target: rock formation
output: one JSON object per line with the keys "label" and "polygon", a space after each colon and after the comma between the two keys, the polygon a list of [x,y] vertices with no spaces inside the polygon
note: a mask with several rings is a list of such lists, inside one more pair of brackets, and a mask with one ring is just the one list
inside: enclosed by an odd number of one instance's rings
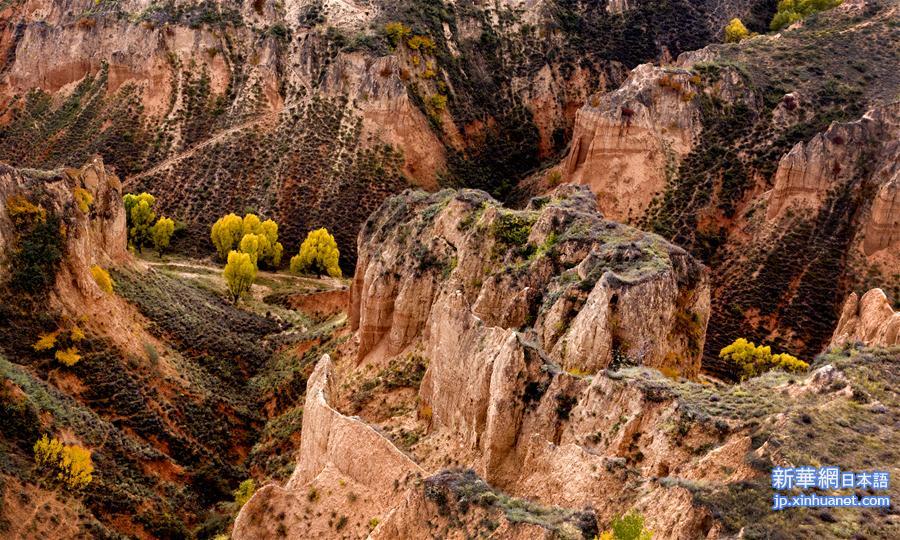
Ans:
{"label": "rock formation", "polygon": [[591,99],[577,112],[571,149],[563,165],[563,179],[571,183],[588,185],[597,196],[600,209],[608,218],[617,220],[636,219],[642,216],[653,198],[663,190],[669,177],[674,174],[681,159],[690,149],[701,128],[698,110],[693,103],[693,96],[700,90],[687,70],[682,68],[668,69],[645,64],[633,69],[626,81],[618,90]]}
{"label": "rock formation", "polygon": [[[896,101],[896,58],[884,65],[868,55],[869,32],[888,28],[898,9],[895,3],[868,2],[862,21],[859,9],[840,9],[821,14],[822,28],[841,29],[830,34],[802,26],[732,44],[714,45],[682,54],[670,65],[636,67],[619,89],[590,98],[577,113],[571,150],[562,164],[562,181],[589,186],[598,196],[598,207],[609,217],[639,224],[679,245],[711,266],[713,307],[704,365],[721,377],[731,376],[718,370],[717,351],[742,336],[811,358],[828,343],[849,290],[879,286],[891,297],[897,289],[898,241],[898,105]],[[790,60],[776,51],[807,45],[811,39],[823,50],[843,50],[826,63],[810,62],[810,69],[833,73],[838,85],[818,77],[780,76],[807,64],[807,57]]]}
{"label": "rock formation", "polygon": [[[455,350],[447,358],[462,357],[483,338],[482,325],[502,343],[515,328],[530,333],[538,346],[567,369],[593,373],[617,360],[675,369],[690,377],[697,373],[709,307],[706,270],[683,251],[655,236],[600,218],[593,195],[585,188],[564,187],[520,211],[505,210],[484,194],[472,191],[442,192],[432,197],[414,194],[392,200],[369,219],[359,239],[360,260],[354,279],[351,317],[354,329],[360,329],[359,359],[378,349],[391,356],[401,352],[423,336],[442,351]],[[463,336],[474,327],[475,333],[470,345]]]}
{"label": "rock formation", "polygon": [[[685,343],[702,344],[707,306],[705,269],[681,250],[656,237],[600,218],[593,195],[584,187],[564,186],[522,210],[508,210],[478,191],[408,192],[388,200],[365,224],[359,240],[360,258],[352,289],[351,314],[355,340],[319,362],[309,384],[304,417],[302,447],[293,476],[285,487],[266,486],[243,508],[234,531],[237,540],[266,536],[283,523],[282,532],[308,534],[327,531],[336,515],[357,535],[369,517],[370,539],[486,536],[514,539],[557,537],[592,539],[612,518],[632,509],[643,514],[657,538],[717,538],[770,531],[780,526],[749,509],[769,507],[769,464],[783,463],[803,447],[803,438],[790,437],[800,410],[833,429],[840,421],[831,411],[850,406],[852,378],[867,377],[846,368],[892,371],[889,351],[834,352],[812,375],[771,373],[740,385],[689,381],[677,374],[697,375],[699,351]],[[388,394],[367,395],[364,390],[381,384],[395,359],[419,354],[428,365],[412,399],[391,402],[393,412],[386,416],[361,406],[362,416],[351,418],[337,411],[358,400],[384,401]],[[397,425],[419,434],[398,452]],[[315,498],[321,493],[336,513],[329,518],[316,510]],[[347,489],[366,495],[356,509],[342,499]]]}
{"label": "rock formation", "polygon": [[768,220],[777,220],[790,208],[801,211],[805,209],[816,210],[823,204],[828,192],[838,185],[865,174],[864,169],[877,165],[872,179],[878,186],[870,220],[866,226],[865,241],[867,255],[890,245],[900,237],[900,224],[888,217],[897,207],[895,186],[900,170],[900,102],[868,111],[861,119],[852,122],[832,124],[825,132],[818,134],[809,141],[798,143],[780,161],[774,177],[774,187],[768,198],[766,216]]}
{"label": "rock formation", "polygon": [[[300,513],[300,505],[305,501],[311,505],[321,501],[333,512],[345,512],[349,506],[356,515],[382,515],[402,501],[407,486],[425,471],[401,452],[387,439],[370,426],[355,418],[345,416],[334,409],[330,403],[333,383],[332,362],[326,354],[318,363],[308,382],[303,418],[303,435],[297,467],[284,488],[271,484],[260,489],[242,509],[235,522],[233,537],[237,539],[271,538],[280,535],[292,538],[307,538],[327,533],[322,527],[322,520]],[[345,533],[359,533],[369,526],[368,522],[354,521],[348,524]],[[273,521],[272,515],[281,516]]]}
{"label": "rock formation", "polygon": [[[119,172],[128,190],[156,193],[161,210],[185,223],[208,226],[221,214],[251,208],[279,222],[284,245],[299,243],[309,228],[327,226],[341,242],[347,271],[353,270],[355,238],[363,220],[387,197],[412,185],[436,189],[438,177],[456,179],[458,184],[486,188],[502,195],[543,160],[558,157],[568,142],[576,110],[589,94],[620,85],[628,67],[716,40],[726,13],[752,15],[765,0],[702,1],[676,0],[661,14],[654,2],[631,2],[621,14],[591,4],[566,6],[561,12],[554,3],[529,1],[443,3],[432,11],[392,0],[344,1],[239,2],[232,0],[177,2],[68,0],[54,3],[15,0],[4,3],[0,34],[0,158],[25,166],[48,168],[80,162],[97,152]],[[387,35],[390,23],[402,23],[400,35]],[[585,24],[559,23],[584,18]]]}
{"label": "rock formation", "polygon": [[836,347],[849,343],[862,343],[868,346],[883,346],[900,345],[900,312],[895,311],[882,290],[878,289],[872,289],[864,294],[861,298],[855,293],[851,293],[844,305],[840,319],[829,346]]}
{"label": "rock formation", "polygon": [[[8,262],[10,252],[17,240],[13,213],[17,203],[32,204],[41,208],[47,214],[59,216],[65,229],[63,236],[64,250],[53,288],[54,298],[73,313],[80,312],[79,305],[89,298],[100,298],[102,294],[91,274],[91,267],[95,265],[106,267],[128,261],[125,211],[122,202],[122,186],[117,176],[106,169],[101,158],[95,157],[80,169],[66,168],[50,171],[18,169],[0,163],[0,199],[4,203],[0,208],[0,253]],[[76,199],[77,192],[87,193],[91,200],[86,213],[81,210]]]}

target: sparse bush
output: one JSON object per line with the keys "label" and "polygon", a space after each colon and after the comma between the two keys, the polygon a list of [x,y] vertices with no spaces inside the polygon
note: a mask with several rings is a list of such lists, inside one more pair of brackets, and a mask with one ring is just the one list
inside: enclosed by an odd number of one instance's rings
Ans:
{"label": "sparse bush", "polygon": [[241,508],[252,497],[256,490],[254,479],[248,479],[241,482],[237,489],[233,492],[234,496],[234,501],[237,508]]}
{"label": "sparse bush", "polygon": [[342,273],[338,263],[340,254],[334,237],[324,228],[320,228],[309,233],[300,248],[299,254],[291,258],[290,265],[291,273],[311,273],[321,275],[326,274],[333,277],[341,277]]}
{"label": "sparse bush", "polygon": [[32,348],[37,352],[53,349],[55,346],[57,338],[59,331],[50,333],[41,334],[39,340],[33,344]]}
{"label": "sparse bush", "polygon": [[611,524],[610,529],[600,534],[599,540],[652,540],[653,533],[644,527],[644,519],[642,515],[636,512],[632,512],[615,519]]}
{"label": "sparse bush", "polygon": [[787,353],[772,354],[769,346],[757,346],[743,338],[739,338],[730,345],[723,348],[718,356],[736,365],[740,372],[742,380],[753,377],[774,369],[779,369],[789,372],[802,372],[810,368],[808,364]]}
{"label": "sparse bush", "polygon": [[162,216],[151,229],[151,236],[153,244],[157,251],[158,255],[162,255],[163,251],[169,246],[171,238],[175,229],[175,225],[173,220]]}
{"label": "sparse bush", "polygon": [[46,220],[47,215],[46,211],[42,206],[31,203],[28,199],[23,196],[11,196],[6,200],[7,211],[14,224],[21,225],[36,222],[42,222]]}
{"label": "sparse bush", "polygon": [[407,46],[411,49],[417,51],[422,51],[432,53],[436,50],[436,46],[433,40],[426,36],[416,35],[407,40]]}
{"label": "sparse bush", "polygon": [[92,464],[90,451],[77,445],[65,445],[55,438],[49,439],[46,434],[33,445],[34,457],[37,467],[52,475],[68,489],[75,490],[85,487],[92,481],[92,473],[94,469]]}
{"label": "sparse bush", "polygon": [[94,280],[101,290],[109,294],[113,293],[114,282],[107,271],[98,265],[94,265],[91,269],[91,273]]}
{"label": "sparse bush", "polygon": [[750,33],[739,18],[733,18],[724,28],[725,43],[736,43],[749,36]]}
{"label": "sparse bush", "polygon": [[76,364],[82,359],[76,347],[70,347],[64,350],[57,350],[55,354],[56,360],[65,365],[70,367]]}

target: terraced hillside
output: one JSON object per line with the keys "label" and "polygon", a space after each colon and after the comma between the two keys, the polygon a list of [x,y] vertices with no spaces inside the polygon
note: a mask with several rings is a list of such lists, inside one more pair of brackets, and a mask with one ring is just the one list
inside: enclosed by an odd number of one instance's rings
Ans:
{"label": "terraced hillside", "polygon": [[627,7],[567,0],[544,2],[295,0],[290,2],[176,1],[169,2],[68,0],[52,2],[53,9],[16,0],[4,3],[0,43],[0,158],[16,165],[42,168],[78,164],[97,152],[124,177],[130,190],[147,189],[159,195],[167,213],[185,222],[207,225],[226,212],[253,209],[284,224],[284,237],[293,245],[311,227],[326,226],[337,234],[345,253],[345,272],[352,270],[358,227],[385,197],[411,184],[433,188],[439,184],[479,187],[503,198],[522,176],[563,151],[571,136],[573,115],[589,94],[618,86],[631,66],[716,42],[728,17],[741,16],[760,31],[774,6],[771,0],[702,1],[642,0]]}

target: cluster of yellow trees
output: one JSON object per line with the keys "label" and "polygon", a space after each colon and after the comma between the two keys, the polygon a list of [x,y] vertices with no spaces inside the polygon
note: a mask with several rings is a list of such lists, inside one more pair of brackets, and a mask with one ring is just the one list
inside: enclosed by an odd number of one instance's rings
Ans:
{"label": "cluster of yellow trees", "polygon": [[[223,273],[232,301],[236,304],[242,295],[250,289],[255,280],[260,265],[276,270],[281,261],[284,249],[278,238],[278,224],[270,219],[263,221],[254,214],[248,213],[242,218],[232,212],[216,221],[211,230],[211,239],[220,259],[226,262]],[[312,273],[340,277],[339,252],[333,236],[325,229],[321,228],[310,232],[301,246],[300,252],[290,260],[290,270],[295,273]]]}
{"label": "cluster of yellow trees", "polygon": [[153,207],[156,201],[154,196],[146,192],[137,195],[133,194],[125,194],[124,199],[128,232],[129,244],[142,253],[143,246],[152,244],[161,257],[164,250],[168,248],[175,228],[174,220],[162,216],[157,220],[157,215]]}
{"label": "cluster of yellow trees", "polygon": [[772,354],[770,346],[758,346],[741,337],[731,344],[720,350],[719,357],[733,363],[739,369],[742,380],[760,375],[770,370],[777,369],[789,372],[802,372],[808,370],[809,364],[787,353]]}
{"label": "cluster of yellow trees", "polygon": [[90,451],[77,445],[62,444],[57,438],[48,438],[46,434],[34,444],[33,448],[35,463],[40,470],[59,481],[68,489],[77,490],[86,486],[92,481],[93,466]]}

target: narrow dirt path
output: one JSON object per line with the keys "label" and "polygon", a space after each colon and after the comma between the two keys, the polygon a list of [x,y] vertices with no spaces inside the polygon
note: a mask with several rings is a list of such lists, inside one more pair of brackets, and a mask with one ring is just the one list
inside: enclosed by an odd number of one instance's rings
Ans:
{"label": "narrow dirt path", "polygon": [[154,175],[166,169],[183,160],[191,157],[200,151],[217,143],[222,141],[231,135],[241,130],[274,120],[277,116],[275,113],[269,113],[259,117],[257,117],[219,132],[200,143],[180,153],[170,157],[150,168],[125,179],[125,184],[128,185],[145,177]]}

